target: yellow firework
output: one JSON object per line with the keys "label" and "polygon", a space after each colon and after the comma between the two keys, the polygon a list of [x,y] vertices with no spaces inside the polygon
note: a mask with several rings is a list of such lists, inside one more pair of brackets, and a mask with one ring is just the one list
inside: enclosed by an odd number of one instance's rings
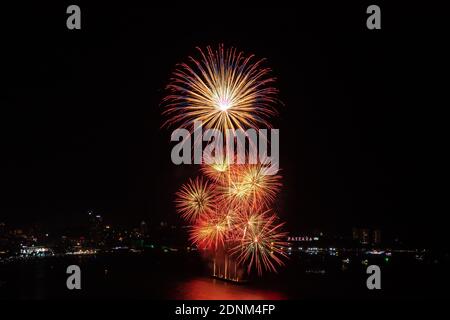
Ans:
{"label": "yellow firework", "polygon": [[226,181],[227,177],[228,177],[229,173],[230,164],[229,164],[227,159],[225,157],[224,160],[215,162],[211,161],[204,161],[201,170],[205,176],[212,180],[214,182],[222,182]]}
{"label": "yellow firework", "polygon": [[263,204],[268,205],[275,200],[276,195],[281,187],[281,175],[269,175],[265,174],[266,169],[267,168],[260,164],[251,165],[245,165],[242,170],[240,183],[242,184],[243,188],[247,190],[248,194],[247,196],[250,197],[254,204]]}
{"label": "yellow firework", "polygon": [[179,64],[167,87],[169,94],[163,101],[164,110],[163,114],[169,118],[164,124],[165,126],[176,125],[191,129],[194,121],[201,121],[204,127],[222,130],[243,128],[271,127],[267,119],[276,113],[274,107],[278,102],[276,98],[277,90],[272,85],[274,78],[270,76],[270,69],[263,66],[264,59],[255,60],[254,55],[246,55],[242,52],[238,52],[235,48],[226,49],[221,45],[215,50],[208,46],[206,52],[199,48],[199,58],[189,57],[189,63]]}
{"label": "yellow firework", "polygon": [[182,217],[188,221],[193,222],[202,216],[207,215],[215,209],[215,198],[213,186],[201,178],[197,178],[194,180],[189,179],[189,183],[182,186],[180,191],[176,193],[177,197],[175,201],[177,210],[182,216]]}

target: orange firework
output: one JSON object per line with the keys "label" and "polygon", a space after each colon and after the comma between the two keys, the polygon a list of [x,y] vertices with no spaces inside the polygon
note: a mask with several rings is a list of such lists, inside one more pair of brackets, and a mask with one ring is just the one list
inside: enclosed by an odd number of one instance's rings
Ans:
{"label": "orange firework", "polygon": [[219,248],[224,246],[225,242],[226,235],[228,231],[227,222],[223,217],[210,217],[207,219],[200,219],[192,228],[190,234],[190,238],[193,244],[197,245],[201,248],[206,249],[211,249],[215,250]]}
{"label": "orange firework", "polygon": [[261,164],[251,164],[247,165],[233,165],[230,171],[229,178],[226,184],[221,185],[219,189],[224,193],[225,201],[229,201],[235,205],[244,206],[253,206],[255,207],[263,205],[268,206],[274,201],[278,192],[282,185],[280,175],[269,175],[265,174],[266,167]]}
{"label": "orange firework", "polygon": [[215,50],[208,46],[205,52],[198,47],[199,58],[189,57],[189,63],[179,64],[171,79],[167,89],[170,93],[163,101],[164,110],[163,114],[169,118],[162,126],[177,125],[186,128],[191,128],[194,121],[201,121],[205,127],[221,130],[243,128],[248,127],[257,128],[258,126],[271,127],[266,118],[276,113],[274,107],[277,103],[276,95],[278,91],[271,86],[275,79],[269,75],[271,70],[263,66],[264,60],[255,60],[253,55],[246,55],[242,52],[238,52],[235,48],[226,49],[221,45]]}
{"label": "orange firework", "polygon": [[182,186],[180,191],[176,193],[177,197],[176,202],[177,211],[182,215],[182,217],[188,221],[193,222],[202,216],[207,214],[215,210],[215,197],[213,187],[208,181],[203,181],[202,178],[198,178],[194,180],[189,179],[189,183]]}
{"label": "orange firework", "polygon": [[282,248],[287,244],[283,240],[287,234],[279,231],[283,224],[276,224],[276,215],[267,216],[263,215],[262,217],[253,216],[254,221],[248,223],[242,231],[242,237],[238,244],[231,249],[231,253],[236,256],[239,263],[247,266],[247,271],[249,274],[254,267],[257,271],[261,275],[263,270],[276,272],[276,265],[283,265],[282,257],[287,257]]}
{"label": "orange firework", "polygon": [[243,237],[245,236],[248,229],[256,229],[261,227],[267,220],[270,215],[270,208],[265,211],[259,210],[252,210],[251,208],[246,210],[241,211],[241,213],[237,222],[238,227],[237,228],[240,236]]}

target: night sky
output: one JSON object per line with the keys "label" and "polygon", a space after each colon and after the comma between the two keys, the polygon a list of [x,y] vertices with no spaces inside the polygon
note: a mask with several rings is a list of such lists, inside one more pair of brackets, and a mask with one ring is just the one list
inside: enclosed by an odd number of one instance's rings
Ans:
{"label": "night sky", "polygon": [[349,235],[353,226],[373,227],[421,243],[444,240],[443,210],[438,204],[443,193],[434,180],[441,175],[440,168],[443,128],[431,92],[440,88],[433,84],[444,54],[443,36],[436,25],[418,23],[426,13],[419,8],[382,7],[382,30],[367,30],[365,5],[286,8],[280,9],[265,7],[250,9],[231,7],[206,10],[173,5],[167,8],[106,6],[96,8],[82,4],[82,31],[66,30],[66,5],[13,8],[2,18],[2,73],[3,81],[0,99],[1,186],[0,221],[18,225],[41,223],[55,226],[78,222],[91,208],[113,223],[136,225],[142,220],[157,224],[162,220],[179,222],[173,206],[174,193],[181,184],[195,175],[197,168],[172,165],[170,158],[170,130],[160,129],[162,122],[160,103],[165,94],[164,87],[176,63],[184,61],[199,46],[224,44],[266,58],[274,73],[284,106],[279,108],[279,117],[272,122],[280,131],[281,166],[284,186],[277,206],[290,231],[309,231],[317,228]]}

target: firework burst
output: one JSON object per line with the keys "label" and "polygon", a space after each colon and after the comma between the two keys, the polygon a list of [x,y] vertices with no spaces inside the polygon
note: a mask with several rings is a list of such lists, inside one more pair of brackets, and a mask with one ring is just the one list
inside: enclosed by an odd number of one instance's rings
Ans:
{"label": "firework burst", "polygon": [[253,205],[264,203],[265,205],[269,205],[274,201],[277,194],[281,186],[281,175],[269,175],[265,174],[266,168],[260,164],[250,165],[243,166],[242,170],[240,183],[242,184],[243,188],[247,190],[247,197],[251,201]]}
{"label": "firework burst", "polygon": [[219,130],[234,129],[249,127],[256,128],[260,126],[271,127],[267,119],[276,113],[274,107],[277,103],[276,95],[278,91],[272,85],[275,79],[270,76],[270,69],[263,67],[264,60],[255,60],[254,55],[246,55],[242,52],[238,52],[235,48],[226,49],[221,45],[215,50],[208,46],[205,53],[202,49],[198,48],[199,58],[189,57],[189,63],[179,64],[171,79],[167,89],[170,93],[163,101],[164,110],[163,114],[169,118],[162,126],[178,125],[185,128],[191,128],[195,120],[201,121],[206,128],[214,128]]}
{"label": "firework burst", "polygon": [[257,207],[262,205],[269,206],[275,199],[282,185],[280,175],[269,175],[265,174],[266,168],[261,164],[250,164],[248,165],[233,165],[228,175],[228,180],[221,184],[218,189],[223,193],[223,201],[230,202],[237,206],[250,206]]}
{"label": "firework burst", "polygon": [[231,249],[231,254],[236,256],[239,263],[246,265],[249,274],[253,268],[257,270],[258,274],[262,274],[263,270],[276,272],[276,265],[283,265],[282,257],[286,257],[282,247],[287,245],[283,240],[287,234],[280,231],[283,224],[276,224],[276,215],[267,216],[264,214],[260,218],[256,215],[249,217],[250,219],[242,230],[242,237],[236,246]]}
{"label": "firework burst", "polygon": [[208,161],[204,161],[202,165],[201,170],[203,174],[214,182],[225,183],[227,178],[228,178],[229,174],[230,165],[227,159],[224,158],[224,160],[216,162]]}
{"label": "firework burst", "polygon": [[194,222],[202,216],[206,216],[207,215],[215,210],[215,197],[213,187],[208,181],[204,181],[202,178],[198,178],[194,180],[189,179],[189,183],[182,186],[180,191],[176,193],[177,198],[175,202],[177,210],[186,221]]}
{"label": "firework burst", "polygon": [[190,238],[193,244],[197,245],[203,249],[211,249],[216,250],[220,247],[224,247],[225,243],[226,236],[228,231],[227,221],[222,217],[211,217],[207,219],[200,219],[192,228],[190,234]]}

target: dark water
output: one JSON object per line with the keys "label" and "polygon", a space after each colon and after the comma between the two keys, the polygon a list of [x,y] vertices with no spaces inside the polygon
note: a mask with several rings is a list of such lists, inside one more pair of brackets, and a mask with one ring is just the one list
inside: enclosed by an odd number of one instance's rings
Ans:
{"label": "dark water", "polygon": [[[297,256],[291,257],[286,267],[280,270],[279,274],[269,274],[245,284],[237,284],[226,282],[209,277],[204,262],[198,255],[191,253],[175,253],[149,252],[145,253],[131,253],[97,256],[73,257],[53,257],[0,264],[0,299],[26,299],[127,298],[150,299],[276,299],[323,298],[368,298],[372,299],[385,298],[420,298],[449,296],[445,292],[450,283],[446,264],[429,262],[418,262],[408,257],[391,257],[389,263],[383,260],[370,262],[379,264],[382,270],[382,290],[367,290],[365,267],[355,256],[350,264],[342,264],[342,258]],[[82,273],[82,290],[67,290],[66,285],[66,267],[72,264],[80,265]]]}

